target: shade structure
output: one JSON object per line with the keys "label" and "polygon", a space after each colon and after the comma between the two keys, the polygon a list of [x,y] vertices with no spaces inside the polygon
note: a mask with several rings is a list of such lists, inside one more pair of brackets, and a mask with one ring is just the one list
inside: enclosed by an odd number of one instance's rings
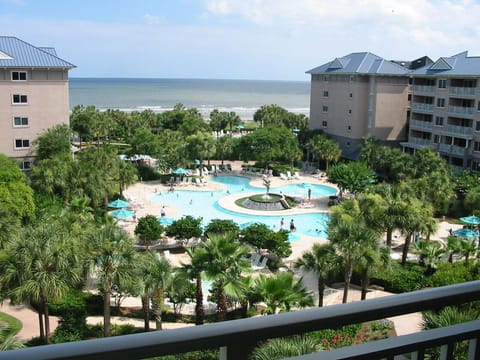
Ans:
{"label": "shade structure", "polygon": [[473,225],[479,225],[480,223],[480,217],[474,215],[470,215],[472,216],[464,217],[460,218],[461,221],[468,224]]}
{"label": "shade structure", "polygon": [[161,225],[166,226],[171,225],[175,220],[174,218],[168,217],[160,217],[156,219]]}
{"label": "shade structure", "polygon": [[466,228],[461,228],[463,229],[454,230],[453,233],[454,235],[462,238],[466,238],[470,239],[473,238],[477,238],[479,235],[479,233],[473,230]]}
{"label": "shade structure", "polygon": [[237,125],[236,128],[239,129],[244,129],[244,126],[242,125]]}
{"label": "shade structure", "polygon": [[109,203],[108,202],[108,207],[113,208],[123,208],[129,206],[130,204],[126,201],[119,199],[113,201]]}
{"label": "shade structure", "polygon": [[119,209],[121,210],[116,210],[111,213],[111,217],[112,216],[116,218],[128,218],[133,217],[134,213],[134,212],[129,210],[123,209]]}
{"label": "shade structure", "polygon": [[186,169],[182,168],[178,168],[174,170],[173,173],[174,174],[179,175],[183,175],[187,173],[189,171]]}
{"label": "shade structure", "polygon": [[300,132],[300,129],[298,128],[294,128],[293,131],[294,132],[296,133]]}
{"label": "shade structure", "polygon": [[247,222],[239,225],[240,229],[243,230],[253,225],[257,225],[261,223],[257,222],[251,221],[252,222]]}

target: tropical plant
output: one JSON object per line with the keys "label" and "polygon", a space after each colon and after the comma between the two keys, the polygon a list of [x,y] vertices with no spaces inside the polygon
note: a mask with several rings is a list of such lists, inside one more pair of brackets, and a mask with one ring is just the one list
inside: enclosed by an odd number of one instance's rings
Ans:
{"label": "tropical plant", "polygon": [[8,323],[1,321],[0,322],[0,351],[6,351],[24,348],[25,346],[21,341],[14,337],[11,332],[11,328]]}
{"label": "tropical plant", "polygon": [[254,350],[250,358],[253,360],[273,360],[309,354],[323,350],[323,346],[316,341],[313,337],[306,335],[299,336],[295,336],[286,338],[278,338],[267,341],[262,344]]}
{"label": "tropical plant", "polygon": [[227,309],[227,294],[231,293],[236,295],[241,291],[242,283],[239,279],[241,274],[250,270],[250,262],[245,258],[248,252],[248,248],[238,243],[234,234],[227,233],[220,235],[211,235],[204,243],[197,253],[198,260],[204,264],[204,274],[207,279],[215,282],[218,296],[217,315],[219,321],[225,320]]}
{"label": "tropical plant", "polygon": [[302,283],[302,279],[298,279],[294,278],[293,274],[289,272],[279,272],[272,276],[269,276],[262,274],[255,280],[255,290],[267,307],[261,311],[263,313],[269,315],[279,312],[288,312],[294,307],[305,307],[313,305],[313,297],[311,293],[305,289]]}
{"label": "tropical plant", "polygon": [[199,238],[202,234],[202,230],[201,226],[202,218],[195,218],[189,215],[181,217],[183,218],[176,220],[166,228],[166,234],[168,236],[174,237],[177,239],[187,240],[193,238]]}
{"label": "tropical plant", "polygon": [[93,272],[98,279],[98,287],[103,296],[104,328],[104,337],[111,336],[111,325],[110,306],[112,293],[116,284],[129,278],[134,276],[134,268],[136,253],[133,247],[133,243],[126,232],[112,224],[106,224],[101,227],[97,233],[91,235],[87,246]]}
{"label": "tropical plant", "polygon": [[421,240],[414,243],[414,249],[417,254],[421,260],[421,262],[427,264],[427,274],[433,273],[437,263],[443,256],[446,252],[441,243],[434,241]]}
{"label": "tropical plant", "polygon": [[380,246],[379,242],[369,243],[362,249],[363,253],[354,267],[360,276],[361,290],[361,300],[366,300],[367,292],[370,285],[370,280],[374,273],[381,269],[385,269],[390,264],[390,250],[384,246]]}
{"label": "tropical plant", "polygon": [[147,215],[140,218],[136,227],[135,228],[134,233],[143,241],[147,244],[147,248],[151,243],[151,242],[156,240],[160,238],[164,230],[163,226],[159,222],[155,216],[151,215]]}
{"label": "tropical plant", "polygon": [[327,173],[329,180],[337,184],[340,190],[340,197],[347,190],[356,196],[360,193],[366,190],[368,186],[372,185],[375,181],[375,174],[368,166],[361,162],[351,162],[347,163],[340,163],[330,167]]}
{"label": "tropical plant", "polygon": [[222,219],[212,219],[209,223],[205,228],[204,233],[207,238],[211,234],[220,234],[231,233],[235,235],[236,238],[239,234],[240,230],[238,224],[232,220]]}
{"label": "tropical plant", "polygon": [[336,255],[333,246],[330,244],[319,244],[317,243],[313,245],[312,250],[304,252],[302,256],[295,262],[294,266],[295,268],[313,272],[317,277],[317,287],[319,296],[318,301],[318,307],[323,307],[323,297],[327,280],[339,267],[339,260]]}

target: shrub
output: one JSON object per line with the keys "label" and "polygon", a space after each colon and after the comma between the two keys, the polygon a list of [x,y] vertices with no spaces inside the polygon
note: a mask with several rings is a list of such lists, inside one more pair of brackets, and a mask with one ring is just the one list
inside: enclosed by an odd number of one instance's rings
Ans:
{"label": "shrub", "polygon": [[237,238],[240,231],[238,224],[231,220],[223,219],[212,219],[209,224],[205,227],[204,233],[207,237],[211,234],[218,234],[233,233]]}
{"label": "shrub", "polygon": [[51,342],[58,343],[73,341],[83,340],[86,332],[86,326],[87,308],[86,297],[83,292],[76,290],[71,290],[57,302],[50,304],[51,313],[60,317],[59,325],[56,330]]}
{"label": "shrub", "polygon": [[465,266],[463,262],[450,263],[449,262],[445,263],[442,263],[437,266],[437,270],[431,278],[431,285],[435,287],[444,286],[459,283],[471,281],[480,279],[479,266],[475,265]]}
{"label": "shrub", "polygon": [[429,284],[424,274],[424,268],[416,264],[408,263],[404,266],[402,266],[396,262],[392,262],[391,267],[375,274],[372,278],[371,283],[381,286],[387,291],[397,293],[409,292],[422,289]]}
{"label": "shrub", "polygon": [[163,226],[158,222],[156,217],[152,215],[147,215],[144,217],[140,218],[134,232],[141,240],[148,242],[156,240],[160,238],[163,231]]}

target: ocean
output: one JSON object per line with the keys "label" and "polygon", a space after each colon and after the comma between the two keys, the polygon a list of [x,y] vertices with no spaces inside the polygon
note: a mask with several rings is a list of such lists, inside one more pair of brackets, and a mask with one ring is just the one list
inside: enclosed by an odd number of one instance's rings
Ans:
{"label": "ocean", "polygon": [[246,121],[253,119],[253,115],[257,109],[263,105],[277,104],[291,112],[309,116],[310,82],[294,81],[233,80],[193,79],[147,79],[125,78],[70,78],[70,108],[79,105],[93,105],[100,110],[111,109],[117,109],[127,112],[150,109],[157,113],[173,109],[176,104],[181,103],[188,108],[197,108],[204,118],[208,118],[211,111],[216,108],[220,111],[234,112]]}

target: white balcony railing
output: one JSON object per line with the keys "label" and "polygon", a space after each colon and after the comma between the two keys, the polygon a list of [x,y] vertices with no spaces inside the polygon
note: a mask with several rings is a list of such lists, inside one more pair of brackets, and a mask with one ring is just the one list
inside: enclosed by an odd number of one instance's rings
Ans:
{"label": "white balcony railing", "polygon": [[433,104],[421,103],[416,102],[412,103],[412,109],[415,110],[432,112],[434,108]]}

